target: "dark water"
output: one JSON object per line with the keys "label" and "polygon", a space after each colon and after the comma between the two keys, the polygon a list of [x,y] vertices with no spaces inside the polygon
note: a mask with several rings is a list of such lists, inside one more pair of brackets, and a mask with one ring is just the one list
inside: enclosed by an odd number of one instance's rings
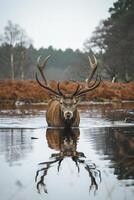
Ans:
{"label": "dark water", "polygon": [[43,107],[22,107],[14,109],[7,107],[1,107],[0,114],[0,200],[40,200],[44,199],[53,200],[86,200],[90,199],[101,200],[113,200],[117,199],[126,200],[132,200],[134,195],[134,122],[126,123],[126,118],[133,114],[129,111],[134,108],[134,104],[127,104],[101,105],[93,105],[80,107],[81,117],[80,129],[65,130],[63,129],[48,129],[45,120],[45,110]]}

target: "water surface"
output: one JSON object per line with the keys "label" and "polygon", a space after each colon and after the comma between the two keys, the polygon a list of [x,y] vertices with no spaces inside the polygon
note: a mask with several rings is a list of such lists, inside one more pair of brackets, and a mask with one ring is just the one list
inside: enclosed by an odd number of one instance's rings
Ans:
{"label": "water surface", "polygon": [[28,199],[37,200],[47,199],[50,200],[79,200],[83,199],[86,200],[91,199],[102,200],[113,199],[131,200],[133,199],[134,191],[134,123],[126,123],[126,118],[128,114],[134,107],[134,103],[127,103],[129,104],[88,105],[80,107],[81,119],[80,128],[69,130],[48,128],[45,119],[45,114],[46,110],[43,106],[39,107],[18,107],[13,109],[12,107],[1,107],[0,114],[0,195],[2,200],[30,200]]}

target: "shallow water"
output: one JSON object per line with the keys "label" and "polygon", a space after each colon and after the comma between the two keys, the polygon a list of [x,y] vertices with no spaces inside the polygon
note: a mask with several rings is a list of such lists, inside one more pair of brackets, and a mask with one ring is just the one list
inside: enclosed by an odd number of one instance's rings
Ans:
{"label": "shallow water", "polygon": [[125,119],[128,115],[128,111],[134,108],[134,104],[128,103],[129,104],[89,105],[80,107],[81,119],[80,128],[78,129],[67,130],[61,129],[52,129],[48,128],[45,119],[45,108],[41,107],[18,107],[14,109],[11,107],[1,107],[0,112],[0,200],[28,200],[30,199],[35,200],[49,199],[47,200],[76,200],[87,199],[106,200],[108,199],[113,200],[117,199],[128,200],[132,200],[134,193],[134,123],[126,123]]}

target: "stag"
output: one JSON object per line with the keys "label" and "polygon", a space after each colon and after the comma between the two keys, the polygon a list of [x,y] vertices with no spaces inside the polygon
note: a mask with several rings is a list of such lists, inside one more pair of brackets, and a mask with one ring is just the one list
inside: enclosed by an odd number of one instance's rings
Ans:
{"label": "stag", "polygon": [[46,120],[48,124],[48,126],[53,127],[78,127],[80,122],[80,117],[78,109],[78,104],[80,101],[82,96],[91,91],[95,89],[100,85],[101,79],[98,75],[95,80],[92,83],[91,81],[96,71],[97,67],[97,61],[94,55],[93,57],[94,61],[93,63],[90,57],[88,57],[89,61],[89,65],[91,66],[92,70],[90,74],[88,76],[86,80],[86,85],[83,89],[79,83],[77,84],[75,90],[71,93],[73,94],[65,94],[61,91],[60,82],[57,83],[57,89],[52,88],[48,83],[44,73],[43,71],[49,58],[50,58],[50,55],[45,58],[45,59],[43,63],[41,63],[41,56],[38,57],[37,62],[37,66],[40,72],[41,76],[43,80],[43,84],[38,78],[37,73],[36,74],[36,79],[39,85],[43,88],[50,92],[50,93],[54,95],[55,98],[50,99],[48,103],[48,108],[46,114]]}

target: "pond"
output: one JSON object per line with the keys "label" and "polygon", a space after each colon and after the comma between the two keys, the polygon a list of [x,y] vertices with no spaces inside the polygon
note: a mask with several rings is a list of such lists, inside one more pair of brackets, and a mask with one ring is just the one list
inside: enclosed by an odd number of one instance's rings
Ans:
{"label": "pond", "polygon": [[134,123],[125,122],[134,107],[134,103],[122,103],[120,104],[91,104],[80,106],[80,110],[81,120],[80,127],[68,130],[51,128],[48,128],[45,119],[46,108],[43,106],[20,106],[13,108],[9,106],[1,106],[0,109],[0,193],[0,200],[40,200],[44,199],[53,200],[86,200],[90,199],[101,200],[113,200],[117,199],[128,200],[132,200],[134,195]]}

